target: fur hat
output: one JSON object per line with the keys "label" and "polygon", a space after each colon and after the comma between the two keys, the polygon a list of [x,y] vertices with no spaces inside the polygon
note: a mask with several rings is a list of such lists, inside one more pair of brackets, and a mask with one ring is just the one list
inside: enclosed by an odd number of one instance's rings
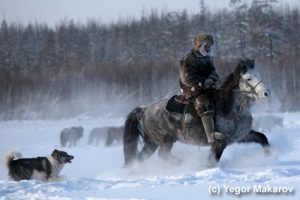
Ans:
{"label": "fur hat", "polygon": [[214,41],[213,42],[213,37],[211,35],[207,34],[200,34],[194,37],[194,47],[195,49],[199,49],[199,47],[205,43],[205,42],[211,44],[209,45],[213,45]]}

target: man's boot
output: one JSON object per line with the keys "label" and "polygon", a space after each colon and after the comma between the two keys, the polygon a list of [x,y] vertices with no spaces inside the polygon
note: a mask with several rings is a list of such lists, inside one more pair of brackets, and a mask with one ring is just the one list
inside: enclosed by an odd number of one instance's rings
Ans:
{"label": "man's boot", "polygon": [[212,143],[216,140],[220,140],[224,139],[224,134],[219,132],[216,132],[215,129],[213,115],[211,114],[205,114],[207,115],[202,115],[201,118],[204,128],[205,132],[207,137],[208,143]]}

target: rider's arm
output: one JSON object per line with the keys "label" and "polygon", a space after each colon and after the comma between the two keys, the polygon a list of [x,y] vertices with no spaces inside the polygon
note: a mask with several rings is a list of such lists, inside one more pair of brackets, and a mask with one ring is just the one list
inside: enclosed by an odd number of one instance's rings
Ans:
{"label": "rider's arm", "polygon": [[207,78],[213,79],[213,80],[215,83],[220,81],[220,78],[216,71],[214,64],[211,62],[211,66],[212,72],[210,76]]}
{"label": "rider's arm", "polygon": [[198,87],[204,85],[204,83],[207,78],[203,76],[201,76],[197,65],[189,60],[190,59],[184,59],[182,64],[180,68],[180,76],[182,83],[189,87]]}

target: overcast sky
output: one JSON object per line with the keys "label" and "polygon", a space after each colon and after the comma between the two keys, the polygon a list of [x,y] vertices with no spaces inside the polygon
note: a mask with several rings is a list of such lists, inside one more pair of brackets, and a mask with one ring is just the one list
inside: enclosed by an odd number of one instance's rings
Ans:
{"label": "overcast sky", "polygon": [[[126,19],[128,17],[132,17],[139,18],[142,14],[143,11],[147,13],[153,8],[159,11],[167,10],[168,11],[180,11],[184,9],[188,10],[190,12],[194,13],[198,11],[200,6],[199,5],[200,0],[0,0],[0,16],[1,22],[4,17],[9,22],[17,21],[26,24],[30,22],[39,22],[46,23],[49,25],[53,25],[58,23],[65,19],[74,19],[75,21],[84,22],[88,19],[95,19],[107,23],[118,20],[120,18]],[[230,0],[206,0],[206,4],[213,10],[228,6]],[[292,5],[300,5],[300,0],[279,0]]]}

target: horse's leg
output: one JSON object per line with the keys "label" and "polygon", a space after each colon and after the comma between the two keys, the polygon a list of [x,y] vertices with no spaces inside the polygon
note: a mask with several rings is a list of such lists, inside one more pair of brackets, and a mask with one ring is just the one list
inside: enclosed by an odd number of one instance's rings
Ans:
{"label": "horse's leg", "polygon": [[169,143],[165,143],[159,147],[158,155],[160,159],[162,159],[167,161],[171,163],[172,164],[178,165],[179,164],[183,161],[178,157],[172,155],[171,152],[174,142],[167,142]]}
{"label": "horse's leg", "polygon": [[108,132],[105,144],[106,147],[111,146],[113,143],[113,133],[110,131],[108,131]]}
{"label": "horse's leg", "polygon": [[261,144],[264,149],[266,153],[270,153],[270,146],[269,142],[267,138],[263,133],[252,130],[244,137],[244,138],[237,142],[240,143],[247,143],[254,142],[260,144]]}
{"label": "horse's leg", "polygon": [[143,149],[138,153],[138,161],[143,161],[149,158],[150,157],[151,157],[158,147],[158,145],[153,142],[148,140],[145,137],[144,143],[145,141]]}
{"label": "horse's leg", "polygon": [[222,140],[223,141],[219,140],[215,140],[212,144],[210,153],[209,158],[209,166],[213,166],[217,164],[217,163],[220,159],[223,152],[226,147],[226,142]]}
{"label": "horse's leg", "polygon": [[166,160],[170,158],[171,150],[173,146],[173,143],[171,142],[167,143],[166,143],[160,146],[158,153],[159,158],[164,159],[162,160]]}

